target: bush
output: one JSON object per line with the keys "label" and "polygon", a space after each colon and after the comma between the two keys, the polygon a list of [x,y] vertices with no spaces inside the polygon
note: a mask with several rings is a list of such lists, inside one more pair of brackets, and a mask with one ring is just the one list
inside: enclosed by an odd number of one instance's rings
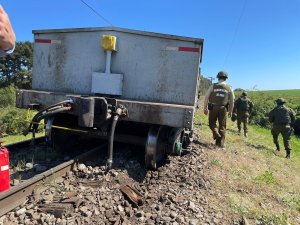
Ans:
{"label": "bush", "polygon": [[6,135],[6,128],[2,121],[0,119],[0,138],[1,138]]}
{"label": "bush", "polygon": [[27,128],[28,124],[29,123],[25,121],[26,115],[26,110],[24,109],[18,109],[14,107],[10,106],[5,108],[0,108],[1,113],[0,115],[0,119],[1,133],[4,134],[13,135],[18,134],[22,134],[22,131]]}
{"label": "bush", "polygon": [[300,134],[300,118],[297,118],[294,125],[295,132],[296,134]]}
{"label": "bush", "polygon": [[[28,127],[29,123],[28,121],[25,121],[27,113],[27,109],[19,109],[15,107],[16,101],[15,92],[16,94],[16,88],[12,85],[5,88],[0,88],[0,138],[4,135],[11,135],[22,134],[22,131],[26,129]],[[43,130],[43,126],[39,126],[38,132],[39,130],[39,132]]]}
{"label": "bush", "polygon": [[9,86],[4,88],[1,88],[0,91],[0,108],[1,108],[9,106],[15,106],[16,102],[16,88],[12,85]]}
{"label": "bush", "polygon": [[261,94],[259,97],[254,95],[255,96],[251,96],[250,94],[250,99],[252,100],[254,104],[253,111],[250,118],[250,123],[266,128],[270,128],[271,127],[271,123],[269,121],[268,115],[269,113],[274,107],[275,106],[274,101],[272,97]]}

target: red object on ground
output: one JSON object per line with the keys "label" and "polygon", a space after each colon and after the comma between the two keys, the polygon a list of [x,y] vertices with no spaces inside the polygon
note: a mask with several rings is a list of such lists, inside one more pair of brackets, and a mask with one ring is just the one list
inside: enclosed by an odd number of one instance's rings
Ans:
{"label": "red object on ground", "polygon": [[0,193],[5,191],[9,189],[10,189],[10,183],[9,166],[9,154],[7,148],[6,148],[0,144]]}

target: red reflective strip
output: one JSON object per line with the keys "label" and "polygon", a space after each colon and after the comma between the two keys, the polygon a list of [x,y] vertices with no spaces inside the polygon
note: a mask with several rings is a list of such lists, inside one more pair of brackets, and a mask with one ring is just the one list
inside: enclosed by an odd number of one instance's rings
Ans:
{"label": "red reflective strip", "polygon": [[47,39],[35,39],[35,43],[47,43],[51,44],[51,40]]}
{"label": "red reflective strip", "polygon": [[198,48],[184,47],[178,47],[178,51],[194,52],[200,52],[200,49]]}

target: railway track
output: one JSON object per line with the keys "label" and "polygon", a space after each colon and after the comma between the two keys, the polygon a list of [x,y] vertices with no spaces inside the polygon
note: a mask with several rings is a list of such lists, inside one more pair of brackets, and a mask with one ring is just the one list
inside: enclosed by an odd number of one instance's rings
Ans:
{"label": "railway track", "polygon": [[[216,221],[218,211],[210,205],[205,196],[210,193],[209,184],[204,171],[207,164],[202,148],[197,144],[193,144],[191,153],[183,156],[169,156],[165,164],[159,167],[157,171],[150,171],[146,169],[144,158],[144,149],[133,145],[116,144],[114,148],[114,162],[112,168],[108,173],[105,169],[107,147],[101,146],[74,158],[36,176],[0,195],[0,224],[26,224],[30,225],[43,224],[47,225],[54,224],[62,225],[73,224],[114,224],[118,225],[153,224],[191,225],[196,224],[223,224]],[[130,195],[133,190],[129,188],[133,186],[139,195]],[[48,181],[56,179],[55,184]],[[135,199],[137,204],[134,204]]]}
{"label": "railway track", "polygon": [[[0,194],[0,217],[6,213],[12,210],[25,202],[27,197],[32,194],[34,190],[41,188],[47,179],[56,180],[60,178],[64,175],[69,171],[73,169],[75,165],[86,160],[94,158],[100,150],[102,150],[106,144],[103,144],[99,146],[74,157],[71,159],[47,170],[39,174],[34,175],[33,177],[27,180],[23,181],[19,184],[15,186],[11,187],[11,189],[7,191]],[[23,148],[30,145],[31,141],[25,141],[5,146],[10,150],[11,154],[17,152],[19,148]],[[35,143],[42,143],[44,140],[44,138],[38,138]]]}

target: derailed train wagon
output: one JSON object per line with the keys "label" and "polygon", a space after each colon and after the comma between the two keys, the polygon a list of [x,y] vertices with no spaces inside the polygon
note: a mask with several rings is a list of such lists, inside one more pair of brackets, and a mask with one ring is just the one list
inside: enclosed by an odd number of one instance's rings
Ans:
{"label": "derailed train wagon", "polygon": [[41,110],[34,117],[25,134],[36,131],[40,119],[45,119],[46,138],[48,142],[56,148],[65,148],[67,143],[75,140],[74,136],[91,136],[109,140],[108,151],[107,168],[111,168],[113,161],[113,141],[125,142],[145,146],[145,162],[147,167],[155,170],[166,154],[171,153],[180,154],[184,149],[188,150],[192,136],[193,122],[197,98],[200,64],[202,57],[203,39],[178,36],[132,30],[112,27],[113,28],[94,28],[39,30],[33,31],[34,37],[34,46],[32,90],[18,90],[17,95],[17,107]]}

